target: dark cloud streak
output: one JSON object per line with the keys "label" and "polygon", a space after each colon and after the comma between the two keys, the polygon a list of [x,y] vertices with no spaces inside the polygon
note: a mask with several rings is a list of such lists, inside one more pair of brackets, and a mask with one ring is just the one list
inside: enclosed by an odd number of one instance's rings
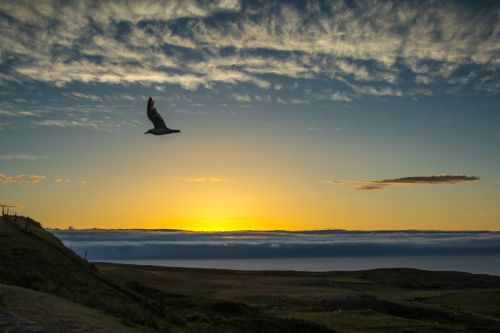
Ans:
{"label": "dark cloud streak", "polygon": [[339,179],[334,179],[326,181],[326,183],[333,184],[360,184],[352,189],[354,191],[381,190],[389,186],[400,186],[423,185],[452,185],[460,183],[475,182],[480,180],[480,177],[463,175],[459,175],[439,174],[440,175],[424,176],[415,176],[378,180],[361,180]]}
{"label": "dark cloud streak", "polygon": [[380,181],[372,181],[372,183],[377,184],[388,184],[392,185],[407,184],[454,184],[464,182],[468,182],[479,181],[480,177],[461,175],[456,175],[440,174],[442,175],[424,176],[420,176],[406,177],[391,179],[387,179]]}
{"label": "dark cloud streak", "polygon": [[386,189],[382,186],[378,185],[361,185],[363,186],[358,186],[353,188],[353,191],[358,191],[375,190],[381,190]]}

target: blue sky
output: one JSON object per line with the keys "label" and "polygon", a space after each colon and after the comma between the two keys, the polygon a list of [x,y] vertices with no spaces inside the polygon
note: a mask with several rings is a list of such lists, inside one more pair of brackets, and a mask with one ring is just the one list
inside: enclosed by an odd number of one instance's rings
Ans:
{"label": "blue sky", "polygon": [[[0,1],[0,201],[24,206],[23,212],[42,218],[51,226],[116,227],[122,222],[129,226],[170,227],[196,229],[259,229],[264,227],[288,229],[335,228],[407,228],[499,229],[498,187],[500,183],[499,128],[500,5],[495,1],[227,1],[63,1]],[[142,135],[151,126],[145,115],[145,102],[150,95],[155,97],[158,109],[171,127],[183,130],[180,136],[157,139]],[[427,177],[446,174],[452,181],[403,184],[372,186],[377,182],[408,177]],[[148,203],[154,202],[154,214],[144,214]],[[171,189],[150,195],[152,186]],[[371,193],[351,193],[352,187]],[[299,222],[310,216],[315,222]]]}

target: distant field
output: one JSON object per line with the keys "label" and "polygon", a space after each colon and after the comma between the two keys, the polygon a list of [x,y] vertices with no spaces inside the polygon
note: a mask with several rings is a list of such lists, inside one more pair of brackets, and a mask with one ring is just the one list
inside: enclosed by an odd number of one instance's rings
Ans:
{"label": "distant field", "polygon": [[472,330],[480,332],[500,332],[500,279],[490,276],[451,272],[433,272],[404,269],[396,269],[330,273],[273,272],[258,272],[141,266],[100,263],[96,266],[106,275],[119,284],[125,285],[132,281],[170,293],[210,299],[241,302],[278,317],[302,319],[312,321],[340,332],[468,332]]}

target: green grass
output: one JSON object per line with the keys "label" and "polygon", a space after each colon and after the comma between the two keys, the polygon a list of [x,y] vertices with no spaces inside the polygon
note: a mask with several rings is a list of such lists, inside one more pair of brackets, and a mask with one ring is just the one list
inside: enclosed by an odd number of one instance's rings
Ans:
{"label": "green grass", "polygon": [[442,305],[458,311],[468,311],[477,313],[498,318],[500,319],[500,289],[494,290],[469,290],[456,292],[430,298],[426,301],[430,303]]}
{"label": "green grass", "polygon": [[342,277],[335,277],[331,278],[331,280],[337,283],[352,284],[371,284],[375,283],[373,281],[362,278],[354,277],[349,277],[346,276]]}
{"label": "green grass", "polygon": [[[241,302],[254,307],[274,316],[312,321],[340,332],[466,332],[474,330],[484,332],[496,332],[500,330],[500,322],[494,317],[484,317],[485,313],[477,314],[465,307],[461,311],[451,308],[444,297],[451,293],[478,293],[472,286],[482,285],[484,294],[498,290],[490,288],[488,281],[493,281],[490,286],[495,287],[500,278],[470,274],[431,272],[415,270],[387,270],[388,280],[383,280],[383,271],[344,272],[330,273],[270,272],[242,272],[226,270],[175,268],[111,264],[99,263],[98,267],[101,271],[119,284],[126,284],[128,280],[133,280],[169,293],[177,293],[192,297],[204,297],[222,301]],[[452,286],[462,285],[464,289],[440,289],[435,286],[444,283],[445,278],[452,278]],[[484,301],[482,297],[472,298],[469,304],[478,304]],[[407,284],[408,279],[418,282],[419,288]],[[491,298],[492,307],[500,304],[499,299]]]}

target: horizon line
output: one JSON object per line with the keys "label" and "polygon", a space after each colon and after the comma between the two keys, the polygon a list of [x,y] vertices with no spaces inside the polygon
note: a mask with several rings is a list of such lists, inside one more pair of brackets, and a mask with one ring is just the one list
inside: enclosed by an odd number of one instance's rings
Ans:
{"label": "horizon line", "polygon": [[[47,230],[70,231],[152,231],[163,231],[178,232],[201,233],[229,233],[252,232],[272,233],[273,232],[291,233],[332,232],[360,233],[369,232],[429,232],[427,233],[436,232],[443,232],[458,233],[462,232],[469,233],[487,232],[494,233],[500,232],[500,229],[495,230],[481,229],[455,229],[451,230],[439,229],[344,229],[340,228],[326,229],[297,229],[293,230],[281,229],[246,229],[224,230],[194,230],[170,228],[101,228],[97,227],[87,228],[76,228],[69,226],[66,228],[59,228],[43,227]],[[41,224],[42,223],[28,216],[17,215],[17,218],[29,218]]]}
{"label": "horizon line", "polygon": [[229,233],[252,232],[272,233],[275,232],[290,233],[323,232],[350,232],[354,233],[377,232],[441,232],[459,233],[461,232],[472,233],[485,232],[496,233],[500,232],[500,230],[474,229],[465,230],[465,229],[450,230],[438,229],[299,229],[295,230],[277,229],[246,229],[224,230],[193,230],[169,228],[102,228],[94,227],[92,228],[44,228],[48,230],[69,231],[163,231],[178,232],[201,233]]}

